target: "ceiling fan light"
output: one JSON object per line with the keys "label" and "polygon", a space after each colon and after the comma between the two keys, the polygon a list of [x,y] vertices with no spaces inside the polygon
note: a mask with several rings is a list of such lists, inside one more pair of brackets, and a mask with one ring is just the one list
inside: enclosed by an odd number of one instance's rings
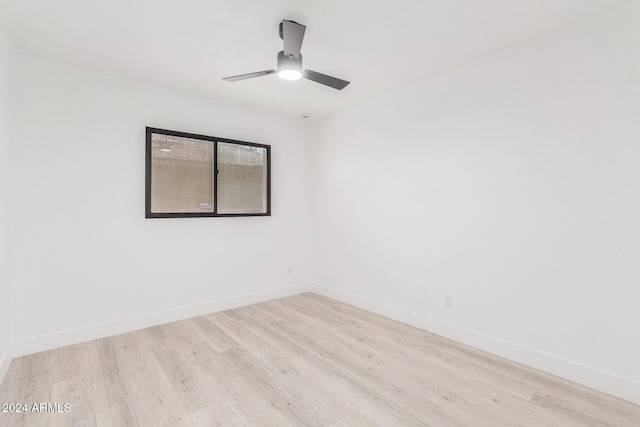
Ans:
{"label": "ceiling fan light", "polygon": [[277,62],[279,67],[277,68],[279,77],[285,80],[296,80],[302,78],[302,56],[300,53],[297,58],[293,55],[285,56],[283,51],[278,53]]}
{"label": "ceiling fan light", "polygon": [[285,69],[280,71],[279,70],[278,76],[279,74],[279,77],[285,80],[296,80],[301,78],[302,74],[299,70],[293,69]]}

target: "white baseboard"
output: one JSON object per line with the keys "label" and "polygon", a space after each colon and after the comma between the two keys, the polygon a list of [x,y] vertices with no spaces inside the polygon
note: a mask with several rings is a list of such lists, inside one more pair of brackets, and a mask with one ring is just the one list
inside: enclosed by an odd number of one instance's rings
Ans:
{"label": "white baseboard", "polygon": [[9,344],[5,350],[3,354],[0,354],[0,385],[4,379],[9,368],[10,364],[12,360],[12,344]]}
{"label": "white baseboard", "polygon": [[317,284],[313,284],[312,291],[322,295],[431,332],[540,370],[635,403],[640,405],[640,382],[584,364],[566,359],[531,348],[476,331],[373,300]]}
{"label": "white baseboard", "polygon": [[12,351],[13,357],[17,357],[88,341],[166,323],[180,320],[229,309],[284,297],[310,291],[312,286],[304,283],[290,286],[214,300],[191,305],[178,307],[169,309],[85,326],[21,339],[13,342]]}

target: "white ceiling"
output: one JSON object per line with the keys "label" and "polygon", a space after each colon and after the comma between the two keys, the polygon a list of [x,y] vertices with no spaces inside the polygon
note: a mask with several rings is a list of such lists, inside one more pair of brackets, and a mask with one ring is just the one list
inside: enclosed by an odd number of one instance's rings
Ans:
{"label": "white ceiling", "polygon": [[[605,12],[630,0],[231,0],[6,0],[4,18],[15,53],[21,54],[184,92],[201,95],[295,116],[306,111],[316,117],[342,109],[413,82],[495,53],[552,30],[566,26]],[[283,49],[277,26],[283,18],[308,26],[302,50],[304,67],[351,81],[342,92],[306,80],[284,81],[274,75],[233,83],[222,81],[222,77],[275,68],[277,52]]]}

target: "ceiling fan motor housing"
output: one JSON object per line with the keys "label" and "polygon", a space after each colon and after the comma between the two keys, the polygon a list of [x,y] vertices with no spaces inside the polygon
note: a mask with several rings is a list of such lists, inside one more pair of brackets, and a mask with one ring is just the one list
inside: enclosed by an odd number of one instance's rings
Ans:
{"label": "ceiling fan motor housing", "polygon": [[302,54],[299,54],[299,58],[295,58],[295,56],[291,55],[285,56],[284,51],[280,51],[277,56],[277,69],[279,72],[285,70],[295,70],[302,73]]}
{"label": "ceiling fan motor housing", "polygon": [[[284,40],[284,21],[286,20],[283,20],[279,25],[279,35],[282,40]],[[302,25],[294,21],[288,21],[287,19],[287,22],[290,22],[297,25]]]}

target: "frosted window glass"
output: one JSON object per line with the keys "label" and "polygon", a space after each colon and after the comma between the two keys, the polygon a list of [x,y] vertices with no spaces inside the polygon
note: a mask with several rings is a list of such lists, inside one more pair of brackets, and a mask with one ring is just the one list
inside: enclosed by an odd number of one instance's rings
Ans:
{"label": "frosted window glass", "polygon": [[218,151],[217,155],[218,165],[218,214],[236,214],[267,213],[267,150],[263,148],[245,145],[218,142]]}
{"label": "frosted window glass", "polygon": [[185,213],[214,212],[213,187],[213,178],[214,146],[213,142],[154,133],[151,140],[151,153],[152,157],[151,176],[151,213]]}

